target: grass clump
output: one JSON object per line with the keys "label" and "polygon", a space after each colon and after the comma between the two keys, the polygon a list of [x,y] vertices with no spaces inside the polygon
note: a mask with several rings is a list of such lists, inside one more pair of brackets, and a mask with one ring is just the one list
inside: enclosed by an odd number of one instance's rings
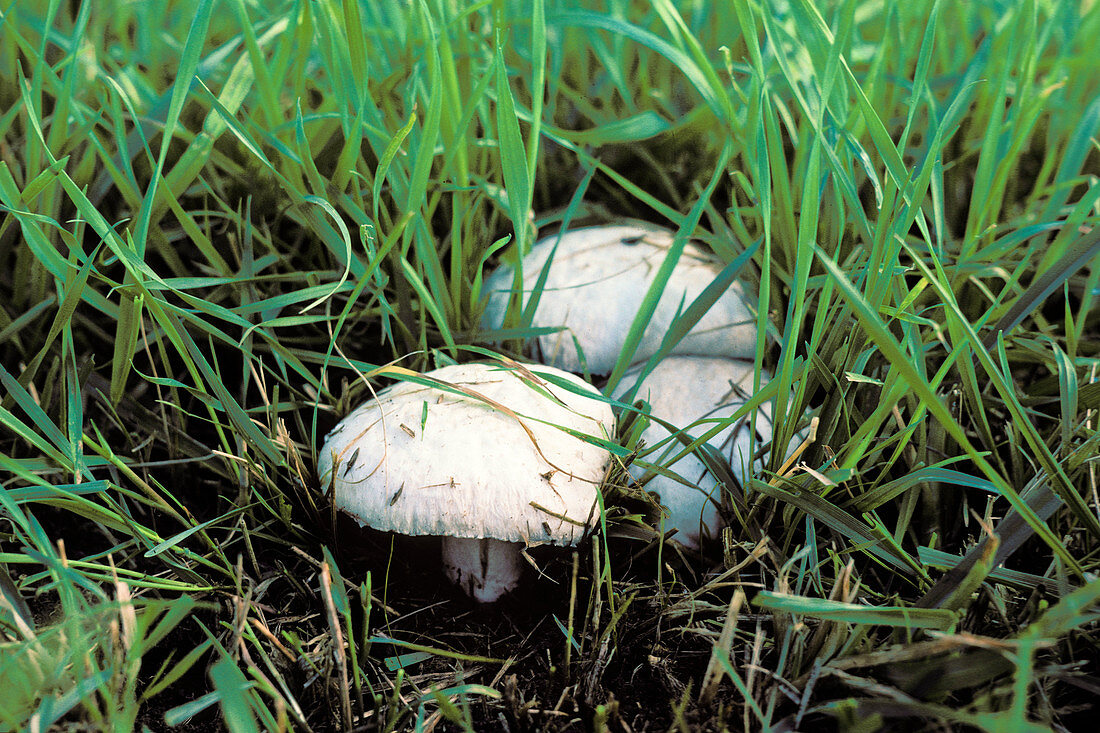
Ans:
{"label": "grass clump", "polygon": [[[840,728],[1073,729],[1089,718],[1097,680],[1097,419],[1100,81],[1093,60],[1100,8],[1088,3],[724,3],[414,2],[39,3],[10,0],[0,5],[0,662],[0,727],[205,730],[480,729],[798,729],[821,723]],[[476,357],[479,346],[537,335],[521,313],[500,332],[479,328],[486,270],[556,228],[624,219],[649,220],[700,240],[759,294],[757,362],[776,374],[753,399],[775,399],[775,444],[785,445],[814,418],[815,439],[791,466],[779,454],[731,505],[723,543],[691,557],[660,541],[646,497],[618,471],[606,486],[605,530],[568,560],[533,553],[545,577],[491,615],[422,580],[419,544],[368,533],[352,551],[314,476],[319,437],[386,376]],[[630,366],[624,353],[607,388]]]}

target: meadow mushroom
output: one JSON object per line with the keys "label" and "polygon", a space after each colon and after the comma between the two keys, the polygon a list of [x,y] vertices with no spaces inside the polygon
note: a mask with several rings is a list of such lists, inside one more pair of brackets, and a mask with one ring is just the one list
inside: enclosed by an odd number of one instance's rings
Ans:
{"label": "meadow mushroom", "polygon": [[[610,373],[622,350],[627,333],[672,244],[674,236],[667,230],[634,226],[602,226],[575,230],[540,240],[523,260],[523,303],[526,308],[546,263],[550,262],[532,324],[536,327],[563,327],[557,332],[536,338],[540,361],[573,372]],[[757,333],[754,314],[748,308],[742,286],[736,282],[726,290],[670,353],[754,358]],[[709,286],[722,269],[712,256],[689,242],[674,268],[632,360],[641,361],[655,354],[676,316]],[[490,296],[481,324],[486,329],[502,329],[514,284],[514,267],[505,265],[495,270],[485,283]]]}
{"label": "meadow mushroom", "polygon": [[[401,534],[442,536],[443,563],[448,577],[479,602],[492,602],[516,586],[523,568],[522,550],[527,543],[575,545],[598,514],[598,490],[611,459],[609,451],[578,436],[582,434],[604,440],[614,435],[614,417],[610,406],[598,398],[599,393],[580,378],[550,367],[495,363],[448,366],[420,375],[428,384],[404,380],[378,392],[377,397],[356,408],[329,433],[317,463],[322,489],[331,490],[336,506],[364,525]],[[570,390],[551,381],[572,385]]]}
{"label": "meadow mushroom", "polygon": [[[649,403],[649,413],[683,430],[686,435],[696,438],[711,430],[717,421],[732,416],[746,403],[752,391],[754,367],[752,362],[721,358],[672,356],[662,360],[638,385],[635,399],[643,399]],[[664,446],[646,457],[644,463],[636,462],[630,466],[630,474],[639,481],[651,475],[644,488],[654,493],[667,512],[664,527],[666,531],[676,529],[675,539],[687,547],[697,550],[703,537],[715,537],[721,525],[722,484],[693,452],[670,464],[665,463],[684,451],[686,443],[668,437],[673,434],[657,422],[650,422],[640,437],[650,447],[666,441]],[[763,457],[752,462],[750,450],[758,450],[772,440],[772,406],[767,402],[758,409],[754,436],[751,413],[740,417],[707,441],[730,467],[733,479],[743,485],[749,477],[763,467]],[[627,372],[613,394],[617,399],[634,386],[642,366],[638,365]],[[654,465],[663,466],[675,474],[676,478],[652,471]],[[772,378],[766,372],[761,374],[761,384],[766,383]]]}

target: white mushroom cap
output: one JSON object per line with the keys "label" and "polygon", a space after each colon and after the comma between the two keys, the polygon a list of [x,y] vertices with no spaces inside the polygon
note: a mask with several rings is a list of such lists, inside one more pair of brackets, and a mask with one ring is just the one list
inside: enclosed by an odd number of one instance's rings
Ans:
{"label": "white mushroom cap", "polygon": [[[663,359],[644,379],[637,390],[635,399],[645,399],[650,405],[650,414],[685,430],[694,439],[715,427],[715,420],[730,417],[745,404],[752,392],[754,368],[751,362],[721,358],[673,356]],[[660,449],[645,457],[645,463],[667,467],[683,481],[660,474],[654,475],[644,488],[657,494],[660,502],[668,511],[664,530],[678,530],[674,538],[690,548],[697,548],[702,537],[716,535],[722,525],[720,510],[722,486],[693,452],[670,465],[665,463],[685,450],[685,443],[673,438]],[[751,462],[752,413],[738,419],[707,441],[730,466],[732,476],[742,484],[763,466],[763,459]],[[757,450],[772,439],[772,406],[766,402],[757,412],[752,450]],[[654,446],[672,434],[656,422],[650,422],[640,437],[649,446]],[[628,371],[614,392],[617,399],[635,385],[641,369],[640,364]],[[630,468],[631,475],[639,480],[652,471],[636,462]],[[765,384],[772,377],[764,371],[760,381]],[[688,427],[704,417],[708,421]]]}
{"label": "white mushroom cap", "polygon": [[[537,339],[542,361],[576,373],[583,370],[577,346],[581,347],[588,370],[594,374],[610,373],[624,345],[626,335],[674,239],[668,230],[630,226],[605,226],[579,229],[540,240],[523,260],[523,300],[525,307],[552,252],[553,257],[532,324],[537,327],[562,327],[566,329]],[[736,283],[728,289],[675,347],[671,353],[754,358],[757,333],[754,316],[747,307],[743,288]],[[642,361],[655,354],[675,317],[695,299],[719,274],[721,267],[701,249],[688,242],[671,275],[632,360]],[[485,281],[490,297],[482,322],[484,329],[502,328],[515,275],[512,266],[501,266]]]}
{"label": "white mushroom cap", "polygon": [[[609,404],[587,395],[600,393],[576,376],[550,367],[491,364],[447,366],[421,376],[484,396],[496,406],[473,395],[407,381],[392,385],[348,415],[329,433],[317,464],[322,488],[332,488],[335,505],[364,525],[405,534],[505,541],[483,543],[480,551],[452,541],[443,546],[450,576],[481,601],[491,601],[512,587],[519,576],[518,544],[506,551],[517,557],[497,559],[503,543],[577,544],[597,512],[598,489],[611,460],[610,452],[558,427],[603,439],[614,435],[614,416]],[[580,394],[543,380],[547,375],[576,386]],[[488,577],[503,566],[508,578]],[[475,565],[464,564],[462,553]]]}

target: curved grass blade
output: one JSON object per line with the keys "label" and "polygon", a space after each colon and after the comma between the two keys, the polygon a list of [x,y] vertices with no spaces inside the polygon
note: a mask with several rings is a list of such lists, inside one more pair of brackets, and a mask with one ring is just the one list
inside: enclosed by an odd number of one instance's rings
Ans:
{"label": "curved grass blade", "polygon": [[784,594],[762,590],[750,601],[754,606],[784,611],[789,613],[854,624],[884,625],[909,629],[923,628],[941,630],[948,630],[958,622],[958,616],[954,611],[899,606],[875,607],[811,597]]}
{"label": "curved grass blade", "polygon": [[686,53],[677,48],[664,39],[645,29],[614,16],[590,11],[578,10],[553,15],[548,21],[550,25],[598,28],[630,39],[639,44],[649,48],[664,57],[685,76],[718,118],[722,120],[730,120],[726,105],[714,90],[724,88],[718,81],[710,65],[702,67]]}

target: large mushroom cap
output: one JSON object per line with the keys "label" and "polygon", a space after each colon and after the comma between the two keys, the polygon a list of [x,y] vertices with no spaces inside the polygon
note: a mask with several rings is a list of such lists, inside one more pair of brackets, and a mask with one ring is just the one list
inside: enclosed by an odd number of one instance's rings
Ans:
{"label": "large mushroom cap", "polygon": [[[614,433],[614,417],[609,405],[588,395],[599,395],[593,387],[573,375],[548,367],[493,364],[469,364],[445,367],[422,375],[437,387],[404,380],[378,392],[377,398],[358,407],[329,433],[317,467],[323,489],[332,488],[336,505],[367,526],[410,535],[437,535],[464,538],[490,538],[512,542],[577,543],[594,514],[598,488],[611,459],[609,452],[555,426],[603,439]],[[551,376],[575,386],[576,392],[548,382],[541,377]],[[440,387],[451,384],[459,393]]]}
{"label": "large mushroom cap", "polygon": [[[685,430],[694,439],[713,429],[717,420],[731,417],[745,404],[752,392],[754,369],[753,363],[733,359],[674,356],[662,360],[642,381],[635,396],[650,404],[649,413]],[[661,474],[653,475],[645,488],[657,494],[660,502],[668,511],[665,528],[678,530],[675,538],[688,547],[698,548],[702,536],[714,536],[721,526],[720,506],[722,486],[693,452],[670,464],[671,459],[683,452],[686,443],[670,439],[663,448],[647,456],[644,462],[667,467],[682,480]],[[762,460],[752,461],[751,450],[757,450],[772,439],[772,406],[766,402],[757,412],[754,436],[751,414],[738,418],[706,442],[730,465],[732,477],[742,484],[764,464]],[[640,437],[649,446],[654,446],[670,437],[670,432],[656,422],[650,422]],[[640,365],[629,370],[615,391],[617,399],[636,383]],[[629,468],[632,476],[639,480],[648,473],[647,468],[636,462]],[[770,374],[762,373],[762,384],[770,380]]]}
{"label": "large mushroom cap", "polygon": [[[525,307],[552,252],[553,257],[532,324],[537,327],[564,327],[564,330],[537,338],[542,361],[576,373],[583,370],[578,344],[591,374],[609,374],[619,356],[627,333],[674,239],[668,230],[630,226],[610,226],[579,229],[539,241],[523,261],[523,300]],[[747,306],[741,285],[735,284],[722,295],[671,353],[753,358],[757,335],[754,317]],[[638,362],[656,353],[673,320],[715,279],[721,269],[705,252],[689,242],[673,270],[633,359]],[[491,297],[481,323],[487,329],[502,328],[514,280],[514,268],[502,265],[485,282]]]}

